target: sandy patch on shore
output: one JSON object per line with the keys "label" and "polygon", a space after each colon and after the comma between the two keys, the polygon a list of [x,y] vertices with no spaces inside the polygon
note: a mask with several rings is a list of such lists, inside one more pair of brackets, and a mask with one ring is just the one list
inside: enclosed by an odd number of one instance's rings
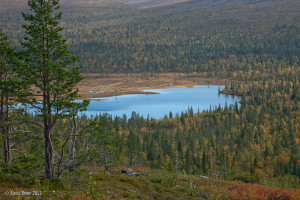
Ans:
{"label": "sandy patch on shore", "polygon": [[[181,87],[191,87],[203,85],[225,85],[226,79],[212,78],[208,78],[203,75],[189,75],[181,73],[168,73],[151,75],[136,73],[132,74],[109,74],[105,75],[95,74],[81,74],[86,78],[78,84],[80,98],[77,99],[89,99],[123,95],[128,94],[149,94],[149,92],[143,92],[143,90],[148,89],[159,89]],[[230,82],[229,80],[226,82]]]}

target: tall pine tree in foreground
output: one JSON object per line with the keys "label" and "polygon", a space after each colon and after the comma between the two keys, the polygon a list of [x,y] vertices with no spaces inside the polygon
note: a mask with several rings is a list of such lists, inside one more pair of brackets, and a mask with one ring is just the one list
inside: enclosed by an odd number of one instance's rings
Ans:
{"label": "tall pine tree in foreground", "polygon": [[28,2],[31,12],[28,14],[23,13],[23,17],[27,24],[23,26],[27,34],[22,45],[24,49],[22,53],[23,65],[19,68],[18,73],[20,77],[29,87],[21,101],[30,105],[36,109],[38,114],[42,115],[42,121],[44,141],[44,145],[45,177],[49,179],[54,179],[56,165],[54,155],[54,147],[52,135],[53,128],[58,119],[63,117],[74,116],[80,109],[84,109],[89,102],[73,102],[78,95],[78,90],[75,85],[82,79],[78,67],[72,67],[78,57],[72,56],[61,34],[63,28],[59,26],[59,21],[62,17],[62,13],[58,11],[59,9],[59,0],[29,0]]}
{"label": "tall pine tree in foreground", "polygon": [[14,76],[13,72],[13,68],[15,64],[16,55],[14,50],[11,46],[8,37],[0,29],[0,130],[3,143],[4,167],[5,170],[12,159],[11,152],[11,145],[10,141],[11,137],[10,132],[10,119],[11,109],[15,101],[15,91],[16,93],[18,83]]}

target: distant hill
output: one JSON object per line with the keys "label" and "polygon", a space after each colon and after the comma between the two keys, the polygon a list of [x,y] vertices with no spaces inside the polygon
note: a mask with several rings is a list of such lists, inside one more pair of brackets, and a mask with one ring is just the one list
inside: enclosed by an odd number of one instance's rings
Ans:
{"label": "distant hill", "polygon": [[191,1],[192,0],[116,0],[119,2],[136,6],[144,8],[158,7],[161,6],[167,6]]}
{"label": "distant hill", "polygon": [[[255,56],[265,55],[265,60],[272,59],[280,60],[291,63],[298,63],[300,50],[299,45],[300,11],[299,0],[172,0],[61,0],[63,16],[62,24],[65,28],[64,34],[70,47],[75,55],[79,55],[78,63],[81,67],[82,72],[148,72],[203,72],[214,71],[222,74],[239,69],[239,67],[244,66],[243,61],[251,59]],[[22,27],[23,21],[21,12],[28,12],[27,0],[0,0],[0,27],[11,39],[13,46],[19,48],[21,39],[25,36]]]}
{"label": "distant hill", "polygon": [[[122,3],[139,7],[146,8],[154,7],[171,5],[190,1],[192,0],[60,0],[60,4],[62,5],[71,6],[81,6],[91,7],[96,6],[103,5],[114,2],[118,2]],[[27,6],[27,0],[0,0],[0,10],[23,8]]]}
{"label": "distant hill", "polygon": [[[26,7],[28,1],[26,0],[0,0],[0,12],[1,10],[14,9],[21,9]],[[73,6],[78,5],[82,6],[83,5],[89,5],[102,4],[105,2],[112,1],[110,0],[86,0],[88,1],[80,0],[60,0],[60,4],[62,5],[66,5],[70,6],[71,5]]]}

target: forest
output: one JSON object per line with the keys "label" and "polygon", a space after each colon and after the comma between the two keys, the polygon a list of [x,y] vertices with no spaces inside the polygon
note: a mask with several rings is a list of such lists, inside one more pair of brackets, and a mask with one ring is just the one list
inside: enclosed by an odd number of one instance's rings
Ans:
{"label": "forest", "polygon": [[[157,193],[156,198],[163,198],[170,194],[169,187],[175,187],[189,198],[202,199],[259,199],[297,199],[299,194],[300,164],[300,82],[300,38],[299,7],[294,0],[286,1],[284,5],[277,1],[224,1],[189,1],[185,3],[145,9],[114,2],[104,3],[98,6],[71,6],[64,4],[59,8],[57,1],[30,1],[33,13],[27,8],[1,9],[0,58],[0,80],[1,160],[0,185],[1,191],[10,186],[42,188],[43,192],[61,187],[66,193],[52,198],[74,199],[77,194],[69,185],[75,180],[82,184],[76,188],[87,193],[77,198],[98,199],[102,198],[153,199],[152,195],[135,194],[139,184],[145,184]],[[83,79],[79,72],[99,73],[174,72],[183,72],[190,76],[228,78],[223,95],[239,95],[242,99],[234,105],[214,106],[202,113],[192,108],[180,114],[169,113],[162,119],[145,118],[134,112],[130,118],[101,114],[92,118],[85,116],[78,117],[77,113],[84,110],[89,102],[85,101],[80,102],[74,101],[79,95],[75,85]],[[113,171],[119,167],[129,167],[147,171],[141,179],[115,176]],[[38,110],[35,116],[15,106],[20,103],[29,104]],[[88,177],[85,170],[96,166],[103,168],[103,173]],[[115,185],[115,189],[103,185],[108,191],[94,188],[102,181]],[[122,192],[123,182],[132,186],[129,193]],[[255,190],[233,196],[238,190],[244,191],[249,186]],[[214,196],[216,187],[222,188],[221,196]],[[236,183],[254,184],[246,186],[240,185],[232,187]],[[166,187],[162,192],[156,184]],[[34,12],[48,16],[40,18]],[[86,180],[76,180],[77,176],[86,178]],[[117,194],[108,192],[114,190]]]}
{"label": "forest", "polygon": [[[263,61],[276,62],[280,61],[292,65],[299,65],[299,20],[300,16],[297,7],[297,1],[291,0],[284,3],[280,1],[218,1],[214,2],[208,1],[191,1],[187,3],[164,7],[141,9],[128,5],[110,2],[96,6],[87,5],[73,6],[63,4],[61,9],[64,14],[61,24],[65,28],[64,35],[67,39],[67,43],[74,54],[79,56],[78,63],[81,67],[81,72],[111,73],[154,72],[169,72],[173,71],[190,73],[195,72],[209,72],[211,76],[226,76],[230,73],[241,70],[247,71],[250,64],[255,70],[262,55]],[[26,10],[22,7],[18,13],[11,9],[0,12],[4,31],[11,37],[13,46],[18,47],[20,41],[24,34],[22,27],[22,20],[21,11]]]}

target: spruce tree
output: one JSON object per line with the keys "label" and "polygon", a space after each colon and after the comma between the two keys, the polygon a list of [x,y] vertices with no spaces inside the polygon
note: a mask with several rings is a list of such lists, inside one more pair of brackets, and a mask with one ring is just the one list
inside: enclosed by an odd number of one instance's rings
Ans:
{"label": "spruce tree", "polygon": [[87,106],[88,102],[73,102],[78,95],[78,90],[75,85],[83,78],[79,72],[79,68],[72,65],[77,61],[77,57],[72,55],[66,44],[66,40],[62,36],[63,27],[59,26],[59,22],[62,18],[62,12],[59,11],[59,0],[29,0],[28,2],[31,12],[27,14],[23,13],[23,17],[27,24],[23,26],[27,35],[22,43],[23,48],[22,55],[23,64],[18,70],[18,74],[27,86],[26,94],[22,97],[22,102],[32,106],[36,109],[37,114],[42,115],[42,121],[44,141],[44,147],[45,177],[53,180],[55,172],[54,147],[52,136],[52,131],[56,121],[60,118],[75,115],[81,109]]}

